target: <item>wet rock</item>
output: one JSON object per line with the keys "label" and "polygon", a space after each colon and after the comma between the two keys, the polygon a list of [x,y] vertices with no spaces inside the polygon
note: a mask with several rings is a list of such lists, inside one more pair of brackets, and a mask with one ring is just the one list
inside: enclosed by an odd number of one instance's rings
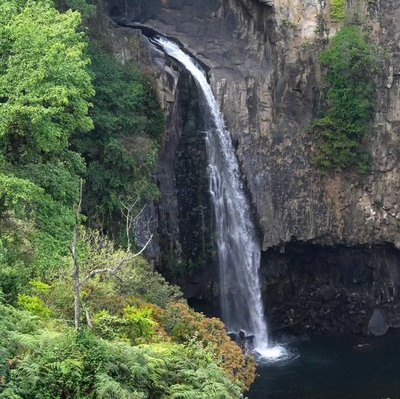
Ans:
{"label": "wet rock", "polygon": [[319,291],[319,295],[320,294],[324,301],[328,302],[332,300],[335,296],[336,295],[336,291],[335,288],[327,286],[323,286]]}
{"label": "wet rock", "polygon": [[232,340],[236,342],[241,348],[246,349],[253,348],[254,344],[254,335],[248,334],[245,331],[241,330],[238,332],[229,332],[228,334]]}
{"label": "wet rock", "polygon": [[268,6],[273,6],[274,4],[274,0],[258,0],[260,3]]}
{"label": "wet rock", "polygon": [[377,336],[381,336],[385,335],[389,328],[389,327],[386,321],[386,318],[383,312],[379,309],[374,309],[374,310],[368,322],[367,327],[367,333],[371,335]]}

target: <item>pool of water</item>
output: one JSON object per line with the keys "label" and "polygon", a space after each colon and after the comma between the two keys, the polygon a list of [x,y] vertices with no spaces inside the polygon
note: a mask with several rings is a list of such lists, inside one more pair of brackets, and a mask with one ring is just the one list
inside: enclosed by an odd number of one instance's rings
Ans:
{"label": "pool of water", "polygon": [[291,350],[298,353],[298,357],[288,363],[279,363],[259,366],[258,371],[259,375],[247,396],[250,399],[384,399],[400,399],[400,331],[390,331],[386,336],[379,338],[347,337],[341,338],[320,338],[307,341],[299,341],[287,345]]}

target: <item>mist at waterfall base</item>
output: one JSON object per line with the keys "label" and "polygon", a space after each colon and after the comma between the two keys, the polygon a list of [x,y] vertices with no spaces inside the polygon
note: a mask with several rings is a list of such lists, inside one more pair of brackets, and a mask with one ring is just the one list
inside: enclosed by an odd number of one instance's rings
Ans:
{"label": "mist at waterfall base", "polygon": [[175,43],[163,37],[158,37],[151,40],[164,50],[164,52],[184,66],[194,79],[201,93],[202,109],[206,122],[205,129],[207,149],[209,184],[209,189],[215,217],[216,241],[218,252],[218,259],[222,318],[228,331],[236,333],[242,332],[249,337],[248,342],[259,361],[281,360],[287,356],[285,348],[279,345],[269,346],[267,328],[261,294],[259,278],[260,251],[259,242],[253,222],[250,207],[243,188],[238,163],[229,133],[226,129],[223,117],[204,72],[194,59],[187,54]]}
{"label": "mist at waterfall base", "polygon": [[394,399],[400,398],[400,330],[391,330],[383,337],[362,337],[358,336],[338,337],[323,337],[305,341],[292,342],[291,345],[301,356],[287,363],[274,363],[267,365],[260,364],[257,370],[258,376],[246,396],[250,399],[383,399],[387,398]]}

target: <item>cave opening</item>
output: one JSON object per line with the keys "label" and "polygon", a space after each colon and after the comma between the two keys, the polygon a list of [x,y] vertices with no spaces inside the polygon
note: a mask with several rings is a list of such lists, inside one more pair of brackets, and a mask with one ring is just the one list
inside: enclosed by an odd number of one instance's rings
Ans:
{"label": "cave opening", "polygon": [[262,266],[263,296],[272,330],[299,335],[303,334],[314,335],[337,335],[371,333],[368,329],[368,323],[375,309],[382,312],[386,326],[383,331],[390,327],[400,327],[400,320],[398,313],[400,302],[400,251],[390,244],[375,246],[356,246],[350,247],[342,245],[330,246],[317,245],[303,242],[291,242],[282,247],[272,248],[262,253]]}

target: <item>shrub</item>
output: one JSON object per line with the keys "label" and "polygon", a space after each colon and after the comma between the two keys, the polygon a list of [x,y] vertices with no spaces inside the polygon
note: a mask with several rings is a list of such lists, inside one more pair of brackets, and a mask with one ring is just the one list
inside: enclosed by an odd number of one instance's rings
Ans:
{"label": "shrub", "polygon": [[255,363],[253,357],[244,355],[242,351],[239,347],[226,333],[223,322],[216,318],[207,318],[201,313],[196,312],[191,309],[184,303],[170,303],[159,317],[160,323],[171,337],[173,341],[186,344],[194,340],[200,342],[204,348],[208,348],[220,365],[228,374],[233,381],[239,381],[243,384],[243,388],[248,389],[255,377]]}
{"label": "shrub", "polygon": [[376,71],[377,60],[372,47],[367,41],[360,27],[351,26],[342,28],[332,40],[330,47],[323,51],[320,58],[321,64],[327,68],[326,77],[327,84],[326,99],[327,106],[323,115],[312,123],[310,130],[315,134],[315,152],[313,156],[313,162],[324,171],[335,170],[342,170],[352,166],[357,168],[359,172],[366,173],[369,169],[369,156],[361,146],[364,138],[370,131],[370,126],[373,116],[373,78]]}
{"label": "shrub", "polygon": [[51,314],[51,309],[48,308],[45,304],[43,300],[37,296],[31,296],[23,294],[18,294],[18,303],[21,307],[21,308],[31,312],[36,315],[44,318],[48,318]]}

